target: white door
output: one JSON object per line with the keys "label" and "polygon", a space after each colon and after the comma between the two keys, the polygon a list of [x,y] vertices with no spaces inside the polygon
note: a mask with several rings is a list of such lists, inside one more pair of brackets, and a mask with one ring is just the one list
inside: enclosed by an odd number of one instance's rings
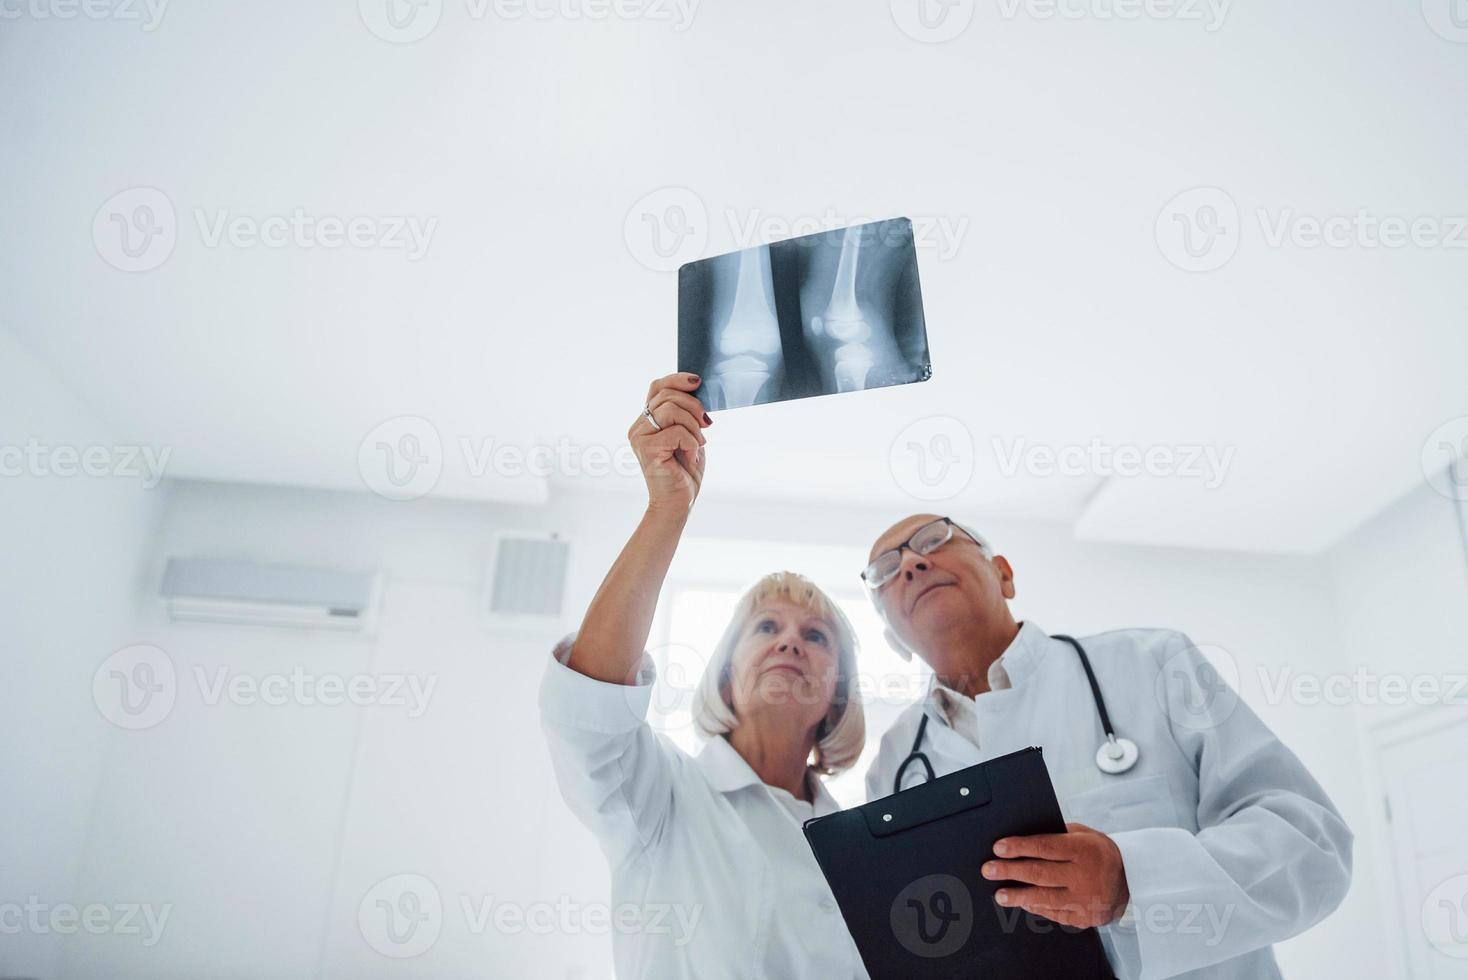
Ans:
{"label": "white door", "polygon": [[1388,823],[1397,903],[1409,977],[1413,980],[1468,980],[1468,796],[1468,713],[1452,709],[1444,716],[1434,712],[1412,725],[1397,727],[1377,745]]}

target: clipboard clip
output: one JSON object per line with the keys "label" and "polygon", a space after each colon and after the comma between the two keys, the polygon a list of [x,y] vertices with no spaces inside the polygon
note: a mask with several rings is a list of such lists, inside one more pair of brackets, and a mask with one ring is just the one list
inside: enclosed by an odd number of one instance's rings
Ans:
{"label": "clipboard clip", "polygon": [[971,767],[864,806],[861,810],[871,835],[880,838],[986,805],[992,800],[992,792],[987,778],[979,767]]}

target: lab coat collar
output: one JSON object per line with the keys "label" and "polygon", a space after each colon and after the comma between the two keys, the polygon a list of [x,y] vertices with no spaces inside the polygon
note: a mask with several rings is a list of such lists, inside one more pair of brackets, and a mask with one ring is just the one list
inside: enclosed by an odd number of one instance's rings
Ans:
{"label": "lab coat collar", "polygon": [[[696,758],[697,763],[713,787],[719,792],[728,794],[752,785],[764,785],[759,776],[724,736],[713,736],[705,745]],[[819,775],[809,770],[814,816],[821,816],[838,811],[840,807],[826,789]]]}
{"label": "lab coat collar", "polygon": [[[1022,621],[1018,633],[1004,652],[991,666],[988,679],[993,690],[1002,690],[993,685],[1001,679],[1007,682],[1006,687],[1017,687],[1038,663],[1040,657],[1053,641],[1043,629],[1029,621]],[[926,709],[940,719],[945,719],[945,714],[937,703],[937,692],[940,687],[954,697],[963,696],[943,685],[934,673],[927,688]]]}

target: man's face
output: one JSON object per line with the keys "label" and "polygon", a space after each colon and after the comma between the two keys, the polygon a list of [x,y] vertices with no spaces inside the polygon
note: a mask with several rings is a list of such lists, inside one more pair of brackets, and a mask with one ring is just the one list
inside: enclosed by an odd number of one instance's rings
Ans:
{"label": "man's face", "polygon": [[[955,527],[950,540],[924,557],[904,548],[899,573],[876,592],[874,597],[889,626],[904,643],[920,654],[935,670],[944,671],[947,665],[934,662],[956,637],[981,630],[988,622],[1006,617],[1006,599],[1014,597],[1013,573],[1004,557],[986,558],[978,544],[963,531]],[[900,521],[881,535],[870,550],[869,559],[906,543],[919,528],[941,518],[937,515],[919,514]]]}

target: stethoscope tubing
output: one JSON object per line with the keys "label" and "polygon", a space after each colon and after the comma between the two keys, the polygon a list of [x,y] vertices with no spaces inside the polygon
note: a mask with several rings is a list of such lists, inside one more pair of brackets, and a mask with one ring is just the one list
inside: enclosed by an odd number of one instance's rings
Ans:
{"label": "stethoscope tubing", "polygon": [[[1085,672],[1105,738],[1096,755],[1096,764],[1101,771],[1113,775],[1126,772],[1135,765],[1138,753],[1136,745],[1128,739],[1117,737],[1099,684],[1086,651],[1080,642],[1068,635],[1056,634],[1051,638],[1066,642],[1074,648]],[[902,779],[909,766],[916,761],[922,764],[928,781],[935,779],[935,771],[928,757],[921,749],[929,719],[926,708],[921,716],[917,732],[910,753],[899,767],[894,782],[894,793],[901,792]]]}

